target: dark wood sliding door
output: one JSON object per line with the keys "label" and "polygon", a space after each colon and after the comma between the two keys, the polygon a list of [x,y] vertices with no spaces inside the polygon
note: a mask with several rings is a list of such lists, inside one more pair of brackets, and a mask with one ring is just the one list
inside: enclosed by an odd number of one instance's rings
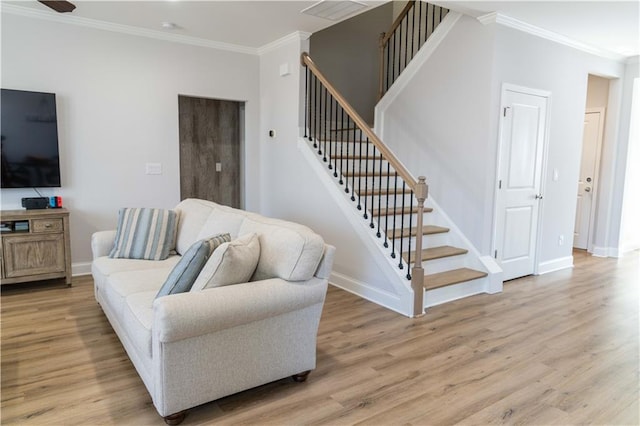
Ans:
{"label": "dark wood sliding door", "polygon": [[190,198],[199,198],[238,208],[240,207],[241,189],[240,102],[179,96],[180,187],[181,191],[181,199]]}

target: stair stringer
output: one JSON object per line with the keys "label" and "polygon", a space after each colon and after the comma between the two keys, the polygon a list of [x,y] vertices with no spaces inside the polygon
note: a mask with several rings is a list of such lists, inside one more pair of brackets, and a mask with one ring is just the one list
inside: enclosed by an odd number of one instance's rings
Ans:
{"label": "stair stringer", "polygon": [[[462,266],[487,272],[486,277],[441,288],[426,291],[424,301],[425,308],[445,303],[450,301],[483,293],[493,294],[503,291],[502,269],[492,257],[482,255],[431,195],[429,195],[424,206],[433,208],[432,217],[429,222],[449,228],[446,239],[449,244],[468,250],[462,261]],[[422,264],[426,274],[434,273],[430,269],[428,260]]]}
{"label": "stair stringer", "polygon": [[410,281],[405,278],[406,269],[400,270],[394,260],[389,256],[390,250],[383,246],[383,240],[376,238],[368,224],[367,220],[363,219],[345,191],[319,159],[307,140],[301,137],[298,140],[298,148],[314,173],[325,187],[342,212],[349,221],[352,228],[357,234],[378,268],[384,273],[386,278],[396,292],[396,295],[389,292],[334,271],[329,280],[331,284],[350,292],[370,301],[409,317],[412,315],[414,296]]}

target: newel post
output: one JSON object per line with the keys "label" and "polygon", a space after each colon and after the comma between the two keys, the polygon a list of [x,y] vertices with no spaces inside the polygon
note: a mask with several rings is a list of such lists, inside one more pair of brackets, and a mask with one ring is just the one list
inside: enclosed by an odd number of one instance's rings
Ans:
{"label": "newel post", "polygon": [[424,210],[424,204],[428,194],[428,188],[425,176],[419,176],[415,190],[415,194],[418,203],[417,218],[417,232],[415,249],[414,264],[411,274],[411,284],[414,294],[413,317],[418,317],[424,315],[424,270],[422,266],[422,234]]}

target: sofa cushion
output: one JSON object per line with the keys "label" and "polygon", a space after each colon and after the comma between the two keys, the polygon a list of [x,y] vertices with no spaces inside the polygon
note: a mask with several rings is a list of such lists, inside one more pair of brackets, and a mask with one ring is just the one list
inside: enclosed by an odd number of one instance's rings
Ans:
{"label": "sofa cushion", "polygon": [[109,304],[110,310],[120,318],[122,316],[126,298],[132,294],[149,291],[153,291],[155,296],[162,284],[166,279],[171,269],[159,268],[156,269],[151,269],[113,273],[109,278],[109,285],[103,286],[101,291],[104,296],[104,301]]}
{"label": "sofa cushion", "polygon": [[177,231],[176,246],[176,250],[178,254],[184,254],[194,242],[198,240],[199,233],[212,212],[219,206],[215,203],[204,200],[194,199],[185,199],[176,206],[175,209],[179,216]]}
{"label": "sofa cushion", "polygon": [[255,270],[260,256],[260,250],[259,239],[256,234],[248,234],[230,242],[222,244],[211,256],[202,270],[192,287],[192,291],[198,291],[203,289],[248,282]]}
{"label": "sofa cushion", "polygon": [[203,239],[196,242],[190,247],[173,269],[155,297],[159,297],[189,291],[212,252],[222,244],[231,241],[231,236],[227,233],[215,236],[207,239]]}
{"label": "sofa cushion", "polygon": [[122,318],[122,324],[130,340],[140,352],[150,359],[152,356],[152,335],[151,331],[153,319],[153,303],[156,293],[155,291],[145,291],[132,294],[126,297],[124,307]]}
{"label": "sofa cushion", "polygon": [[120,272],[144,270],[152,269],[157,270],[165,270],[167,275],[179,261],[181,257],[175,255],[161,261],[157,261],[130,259],[113,259],[106,256],[94,259],[92,266],[92,273],[97,273],[104,276],[108,276]]}
{"label": "sofa cushion", "polygon": [[151,260],[162,260],[167,258],[171,250],[175,249],[175,241],[177,225],[177,217],[176,212],[172,210],[149,208],[122,208],[119,212],[116,236],[114,246],[109,255],[112,258],[142,259]]}
{"label": "sofa cushion", "polygon": [[312,278],[322,257],[324,249],[324,242],[321,237],[305,226],[286,221],[268,218],[255,214],[248,214],[240,229],[240,236],[250,232],[259,234],[261,252],[259,262],[251,281],[275,278],[279,278],[291,281],[305,281]]}

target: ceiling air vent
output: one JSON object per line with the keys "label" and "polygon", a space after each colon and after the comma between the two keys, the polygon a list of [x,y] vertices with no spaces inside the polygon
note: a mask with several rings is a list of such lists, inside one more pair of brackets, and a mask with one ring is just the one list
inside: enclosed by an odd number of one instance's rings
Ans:
{"label": "ceiling air vent", "polygon": [[309,7],[302,10],[301,13],[302,13],[334,21],[340,20],[361,10],[367,7],[367,5],[359,2],[350,0],[344,1],[338,1],[322,0],[317,3]]}

